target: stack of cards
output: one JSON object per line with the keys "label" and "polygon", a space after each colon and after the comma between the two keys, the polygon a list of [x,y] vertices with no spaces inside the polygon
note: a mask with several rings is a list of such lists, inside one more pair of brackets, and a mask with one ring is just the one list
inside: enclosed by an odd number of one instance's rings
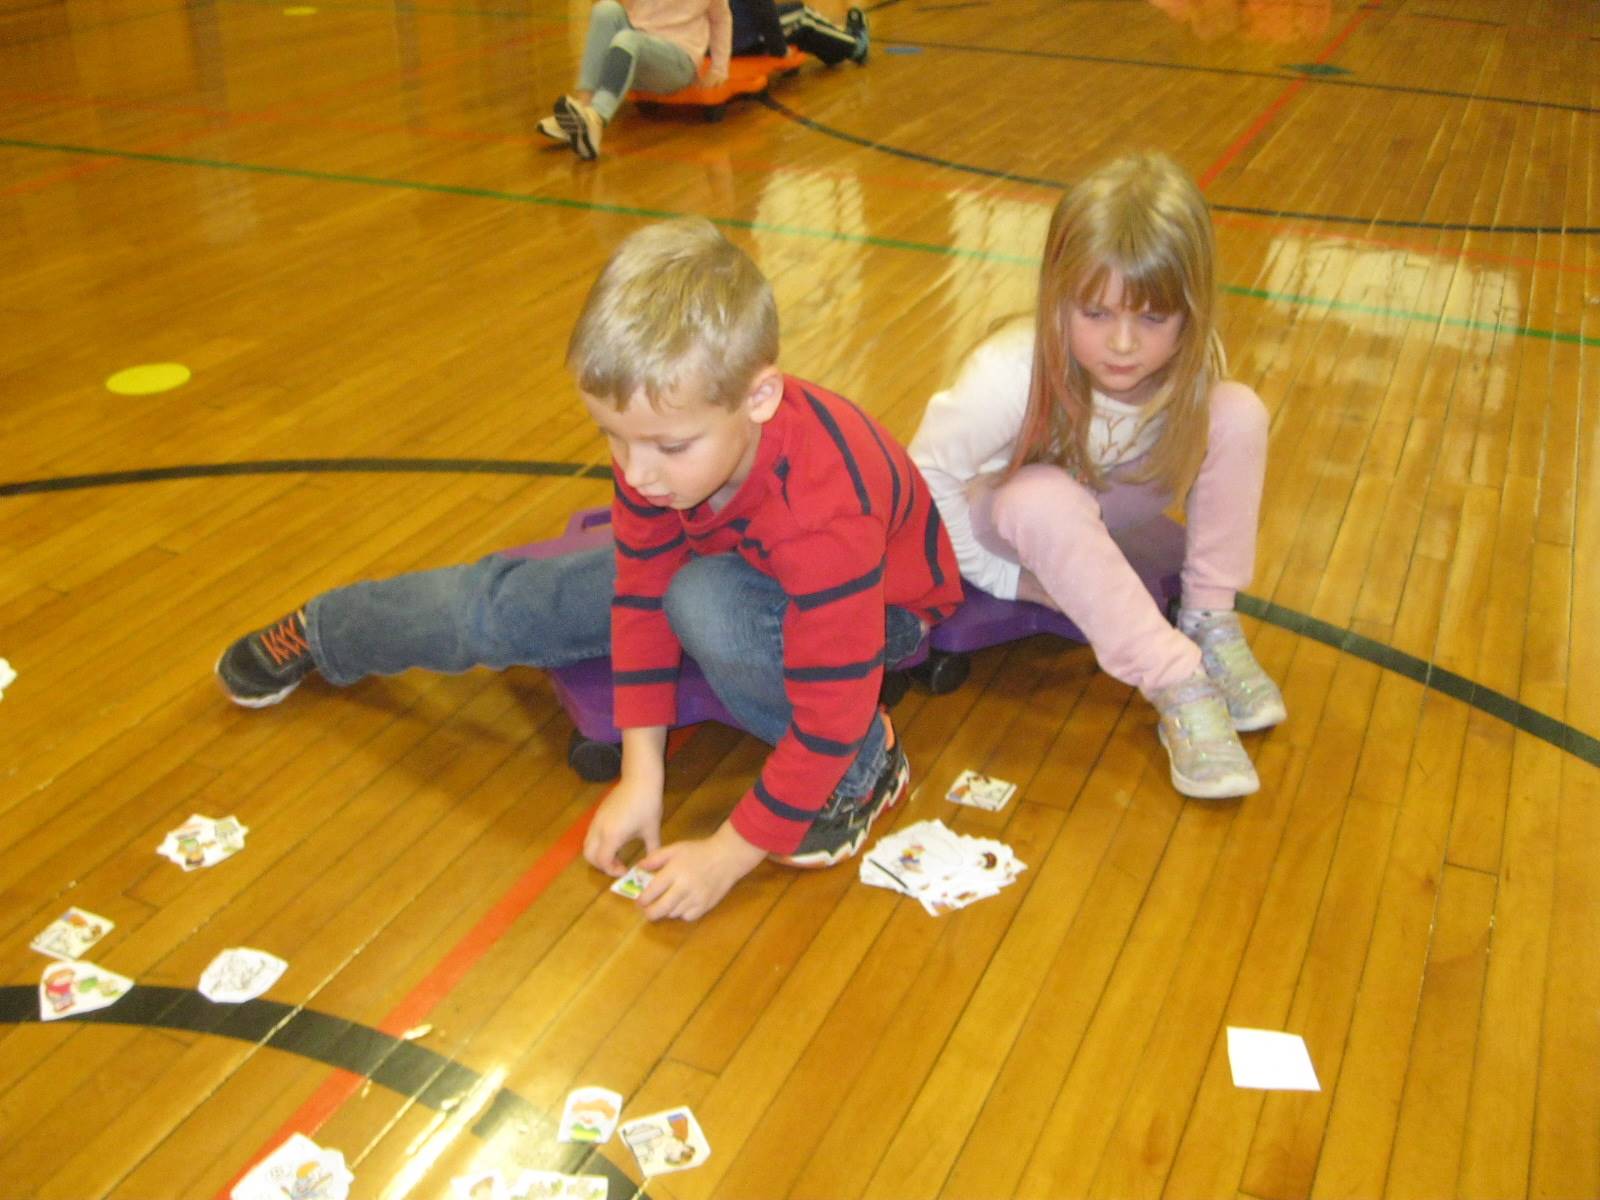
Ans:
{"label": "stack of cards", "polygon": [[232,817],[215,819],[195,814],[177,828],[169,832],[158,847],[158,852],[187,871],[215,865],[242,849],[248,829]]}
{"label": "stack of cards", "polygon": [[107,919],[72,906],[68,911],[35,937],[31,943],[31,949],[58,959],[77,959],[111,930],[115,925]]}
{"label": "stack of cards", "polygon": [[341,1151],[323,1149],[308,1137],[296,1133],[250,1170],[230,1192],[232,1200],[345,1200],[354,1177],[347,1168]]}
{"label": "stack of cards", "polygon": [[955,803],[992,811],[1001,810],[1016,790],[1016,784],[979,773],[970,769],[962,772],[946,795],[946,799]]}
{"label": "stack of cards", "polygon": [[937,916],[963,907],[979,899],[997,895],[1001,889],[1016,879],[1026,868],[1002,842],[956,834],[939,821],[921,821],[882,838],[861,861],[860,876],[864,883],[895,890],[918,900],[929,914]]}

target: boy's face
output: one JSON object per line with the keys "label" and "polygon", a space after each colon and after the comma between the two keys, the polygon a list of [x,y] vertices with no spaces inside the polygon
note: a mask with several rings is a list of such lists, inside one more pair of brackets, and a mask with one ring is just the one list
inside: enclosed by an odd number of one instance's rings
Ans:
{"label": "boy's face", "polygon": [[620,410],[606,399],[581,392],[585,408],[607,439],[616,465],[626,483],[654,505],[684,511],[708,500],[717,509],[735,494],[755,463],[762,425],[777,411],[783,382],[776,368],[768,367],[757,373],[740,404],[731,409],[702,400],[687,386],[655,405],[638,393]]}

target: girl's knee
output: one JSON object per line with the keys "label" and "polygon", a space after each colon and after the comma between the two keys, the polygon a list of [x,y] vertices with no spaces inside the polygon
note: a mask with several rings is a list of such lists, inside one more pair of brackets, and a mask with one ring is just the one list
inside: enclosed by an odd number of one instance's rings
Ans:
{"label": "girl's knee", "polygon": [[642,36],[638,31],[631,28],[626,28],[617,33],[611,40],[609,44],[610,49],[619,50],[637,60],[640,55]]}
{"label": "girl's knee", "polygon": [[1046,464],[1031,464],[1022,468],[995,489],[990,508],[990,517],[997,532],[1013,546],[1028,530],[1078,517],[1099,518],[1099,503],[1092,491],[1075,480],[1062,469]]}
{"label": "girl's knee", "polygon": [[591,10],[591,21],[602,19],[614,21],[619,17],[626,18],[626,10],[623,5],[616,0],[596,0]]}

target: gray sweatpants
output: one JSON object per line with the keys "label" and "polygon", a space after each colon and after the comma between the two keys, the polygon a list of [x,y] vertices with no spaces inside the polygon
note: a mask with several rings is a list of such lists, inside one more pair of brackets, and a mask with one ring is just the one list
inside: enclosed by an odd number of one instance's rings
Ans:
{"label": "gray sweatpants", "polygon": [[691,84],[698,75],[698,66],[682,48],[663,38],[633,28],[624,7],[615,0],[599,0],[592,9],[578,81],[578,90],[593,92],[593,106],[608,122],[635,83],[643,91],[670,93]]}

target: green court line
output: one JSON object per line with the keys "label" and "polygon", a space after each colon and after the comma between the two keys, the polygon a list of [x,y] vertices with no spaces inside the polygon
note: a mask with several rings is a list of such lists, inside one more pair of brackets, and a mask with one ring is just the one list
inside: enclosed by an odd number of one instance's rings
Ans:
{"label": "green court line", "polygon": [[[306,180],[390,188],[658,220],[696,214],[459,185],[211,159],[198,157],[44,142],[0,137],[0,147],[224,170]],[[1600,337],[1356,303],[1224,284],[1220,288],[1226,294],[1273,302],[1508,334],[1585,346],[1600,346]],[[1036,256],[967,249],[930,243],[724,217],[708,217],[716,225],[740,230],[928,254],[1037,269],[1041,260]]]}

